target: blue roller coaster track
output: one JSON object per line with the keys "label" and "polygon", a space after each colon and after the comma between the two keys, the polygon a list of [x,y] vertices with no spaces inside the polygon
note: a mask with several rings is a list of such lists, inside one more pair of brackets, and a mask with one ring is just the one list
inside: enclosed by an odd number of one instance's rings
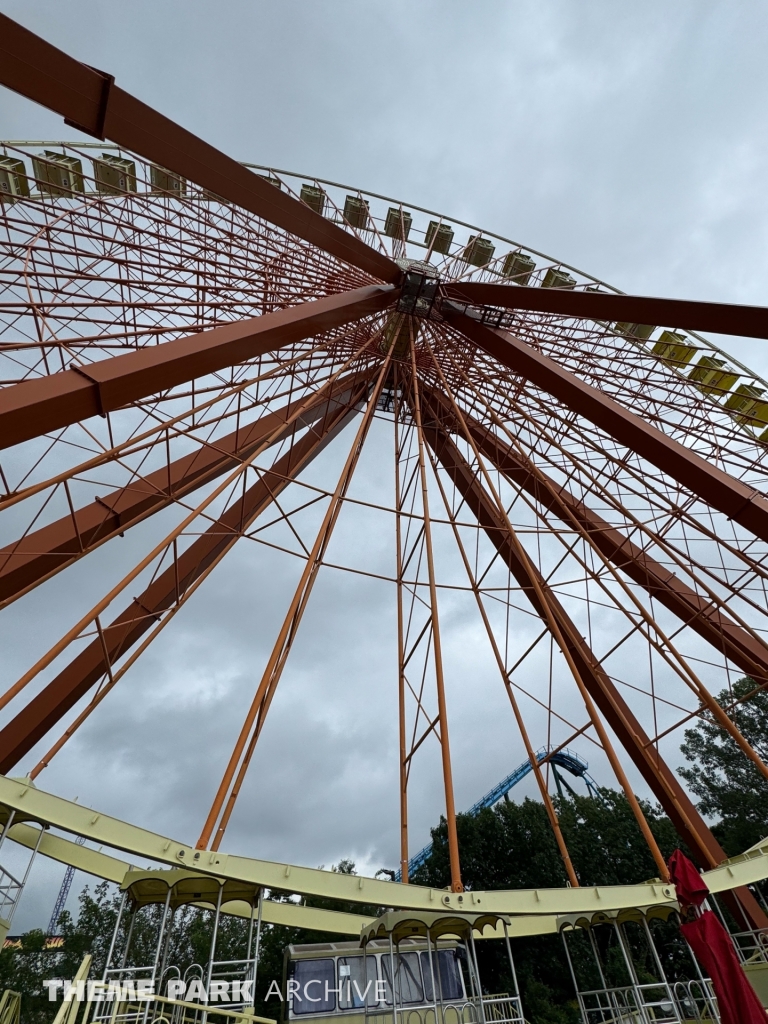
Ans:
{"label": "blue roller coaster track", "polygon": [[[48,936],[55,936],[59,925],[59,918],[64,908],[71,887],[75,872],[75,868],[71,865],[67,867],[61,887],[52,913],[47,932]],[[83,846],[85,842],[85,837],[78,836],[75,841],[77,845]]]}
{"label": "blue roller coaster track", "polygon": [[[534,754],[538,763],[546,760],[552,765],[555,780],[559,794],[563,796],[563,787],[572,795],[576,794],[557,769],[562,768],[573,776],[583,780],[590,796],[602,801],[599,788],[588,772],[588,762],[567,747],[550,754],[552,748],[542,747]],[[474,816],[485,808],[490,808],[506,797],[510,790],[520,782],[534,769],[530,759],[526,760],[471,807],[467,813]],[[428,858],[433,850],[431,842],[409,860],[408,871],[410,877]],[[397,871],[394,877],[395,881],[401,881],[401,872]]]}

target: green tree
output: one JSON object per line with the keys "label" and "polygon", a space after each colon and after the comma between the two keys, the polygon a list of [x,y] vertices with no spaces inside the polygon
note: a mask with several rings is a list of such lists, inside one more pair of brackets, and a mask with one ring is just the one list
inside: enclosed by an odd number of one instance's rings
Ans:
{"label": "green tree", "polygon": [[86,952],[95,954],[92,976],[102,969],[104,958],[116,919],[116,899],[113,887],[104,881],[91,893],[86,885],[79,897],[79,914],[76,922],[67,910],[60,915],[59,924],[64,943],[59,950],[46,949],[46,934],[41,930],[33,930],[21,936],[21,949],[5,948],[0,953],[0,991],[9,988],[22,993],[22,1024],[44,1024],[53,1019],[58,1004],[50,1001],[42,982],[54,978],[73,978]]}
{"label": "green tree", "polygon": [[21,1011],[23,1024],[43,1024],[52,1019],[56,1006],[48,1002],[47,993],[42,986],[44,978],[50,976],[46,970],[51,958],[50,953],[45,950],[46,934],[40,930],[33,930],[22,936],[20,949],[6,947],[0,950],[0,991],[9,988],[22,994],[22,1004]]}
{"label": "green tree", "polygon": [[[527,798],[520,802],[503,802],[474,816],[458,815],[457,824],[463,879],[466,888],[479,890],[560,887],[566,884],[565,872],[543,803]],[[656,864],[637,825],[632,809],[623,793],[603,789],[600,801],[588,796],[555,800],[562,830],[579,880],[583,885],[632,884],[657,876]],[[569,970],[559,936],[541,936],[512,942],[525,1012],[537,1024],[567,1024],[580,1020]],[[441,888],[450,883],[446,824],[444,820],[432,831],[433,853],[412,879],[415,883]],[[512,981],[503,944],[498,942],[478,943],[481,976],[489,991],[509,991]],[[674,827],[659,807],[641,800],[643,812],[665,858],[680,844]],[[626,983],[624,962],[611,929],[596,930],[603,954],[617,983]],[[664,937],[672,976],[685,973],[687,962],[684,947],[672,926]],[[592,968],[590,951],[575,944],[577,967],[585,974]],[[641,973],[647,951],[641,936],[637,935],[634,950]],[[653,964],[647,963],[648,979],[654,976]]]}
{"label": "green tree", "polygon": [[[712,830],[729,856],[739,854],[768,835],[768,785],[760,771],[709,713],[704,712],[694,727],[686,731],[681,750],[692,766],[680,768],[679,772],[699,799],[698,808],[704,815],[718,819]],[[728,710],[728,715],[764,761],[768,759],[768,691],[760,689],[744,703],[733,704],[756,689],[756,684],[747,676],[734,683],[732,690],[726,688],[716,696],[719,704]]]}
{"label": "green tree", "polygon": [[[580,796],[555,801],[564,837],[581,885],[617,885],[638,883],[658,876],[658,869],[652,854],[641,833],[631,806],[623,793],[608,789],[601,789],[601,800]],[[641,809],[665,860],[681,843],[676,830],[659,805],[640,799]]]}

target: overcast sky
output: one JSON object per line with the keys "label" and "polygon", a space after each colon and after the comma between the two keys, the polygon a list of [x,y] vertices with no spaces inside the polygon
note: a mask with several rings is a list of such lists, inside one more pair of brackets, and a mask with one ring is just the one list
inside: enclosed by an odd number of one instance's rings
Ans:
{"label": "overcast sky", "polygon": [[[272,0],[105,2],[101,0],[0,0],[1,10],[80,59],[115,75],[117,83],[237,158],[300,171],[389,195],[489,228],[636,293],[765,304],[768,263],[766,92],[768,88],[768,8],[757,2],[562,0],[519,2]],[[233,851],[315,865],[351,856],[369,871],[397,861],[396,735],[392,601],[329,570],[322,579],[242,802],[224,846]],[[193,600],[137,671],[131,690],[105,703],[97,723],[62,755],[55,775],[40,784],[181,839],[195,840],[201,821],[200,790],[215,787],[245,698],[267,655],[282,607],[258,583],[279,573],[286,600],[294,575],[262,552],[239,555],[210,578],[205,602]],[[518,741],[486,751],[481,727],[457,728],[457,805],[466,807],[521,760]],[[56,117],[9,93],[0,93],[0,136],[12,139],[75,138]],[[70,622],[61,610],[62,596],[78,591],[89,597],[93,577],[79,565],[54,580],[35,608],[35,630],[57,635]],[[46,924],[62,868],[42,864],[14,929]],[[419,848],[440,811],[438,778],[425,773],[423,793],[414,795],[413,843]],[[20,602],[2,629],[10,663],[25,663],[32,604]],[[763,375],[768,374],[767,343],[730,339],[723,345]],[[459,612],[448,648],[456,672],[474,672]],[[146,547],[139,528],[120,550],[96,556],[126,562]],[[483,712],[491,722],[504,704],[489,692]],[[359,485],[376,486],[374,461],[368,460]],[[456,691],[458,721],[472,710]],[[338,467],[338,456],[330,454],[317,475]],[[370,555],[375,561],[379,535],[371,527]],[[348,543],[359,543],[360,527],[347,533]]]}

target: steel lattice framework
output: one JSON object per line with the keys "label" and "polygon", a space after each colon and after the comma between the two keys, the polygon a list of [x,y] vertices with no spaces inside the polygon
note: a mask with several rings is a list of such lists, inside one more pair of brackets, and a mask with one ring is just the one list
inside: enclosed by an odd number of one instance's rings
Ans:
{"label": "steel lattice framework", "polygon": [[[4,143],[0,165],[2,232],[0,236],[0,523],[0,606],[6,606],[160,511],[176,517],[157,543],[0,697],[0,773],[28,764],[35,779],[236,544],[291,535],[304,567],[203,825],[197,848],[218,851],[340,515],[349,504],[352,478],[372,428],[390,433],[392,490],[393,591],[397,601],[400,729],[401,871],[408,882],[408,786],[416,753],[437,740],[442,766],[453,891],[461,892],[440,614],[441,588],[461,588],[472,596],[573,888],[580,885],[557,820],[542,743],[557,751],[583,735],[599,749],[629,800],[664,881],[668,872],[627,776],[627,760],[635,766],[703,867],[719,865],[725,855],[662,754],[679,729],[701,715],[715,718],[767,779],[768,769],[711,693],[747,674],[758,689],[768,685],[768,497],[768,385],[694,330],[768,337],[767,310],[625,296],[602,282],[497,235],[396,201],[280,170],[236,163],[120,90],[109,76],[75,61],[2,16],[0,80],[105,143]],[[321,489],[302,480],[302,471],[332,442],[347,452],[340,476]],[[549,685],[531,689],[525,665],[549,645]],[[737,894],[752,925],[768,924],[748,889]],[[520,615],[538,621],[536,641],[522,643],[513,624]],[[314,505],[320,527],[310,537],[299,514]],[[580,699],[579,720],[564,714],[566,690]],[[450,540],[451,568],[439,563]]]}

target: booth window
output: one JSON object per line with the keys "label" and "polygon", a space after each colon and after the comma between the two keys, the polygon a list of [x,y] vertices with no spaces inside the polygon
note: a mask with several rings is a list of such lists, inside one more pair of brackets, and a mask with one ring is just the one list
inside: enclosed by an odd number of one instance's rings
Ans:
{"label": "booth window", "polygon": [[294,960],[292,976],[298,987],[293,986],[292,1003],[292,1010],[295,1015],[312,1014],[334,1011],[336,1002],[334,990],[336,987],[334,962],[333,958]]}
{"label": "booth window", "polygon": [[[454,949],[444,949],[432,952],[432,964],[437,963],[437,971],[439,980],[438,999],[449,1002],[463,999],[463,992],[462,981]],[[424,980],[424,988],[426,1001],[431,1002],[435,1000],[430,967],[430,960],[428,952],[421,952],[421,962]]]}
{"label": "booth window", "polygon": [[368,1007],[375,1007],[378,1002],[376,994],[377,969],[375,956],[367,955],[367,964],[364,965],[362,956],[344,957],[338,957],[338,986],[341,990],[339,997],[339,1008],[343,1010],[363,1007],[367,987],[367,1001]]}
{"label": "booth window", "polygon": [[[395,981],[395,991],[398,1004],[417,1003],[423,1003],[423,991],[418,953],[414,952],[394,954],[396,976]],[[392,958],[389,954],[383,953],[381,959],[385,985],[385,998],[387,1005],[392,1005],[391,962]]]}

